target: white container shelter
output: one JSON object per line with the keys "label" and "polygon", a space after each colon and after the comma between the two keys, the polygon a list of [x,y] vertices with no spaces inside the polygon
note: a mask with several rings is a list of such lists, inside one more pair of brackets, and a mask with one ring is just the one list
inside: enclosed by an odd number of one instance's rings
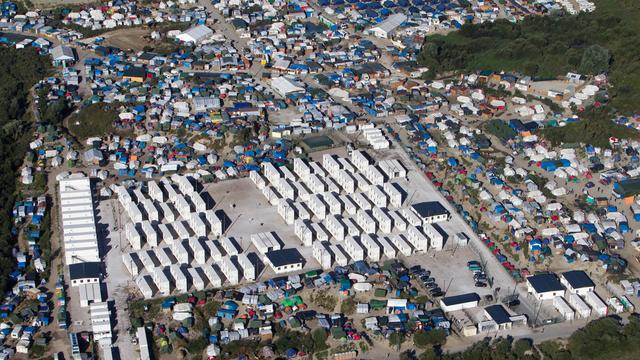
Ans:
{"label": "white container shelter", "polygon": [[314,242],[312,246],[312,254],[315,260],[319,263],[323,270],[331,269],[332,263],[332,257],[331,253],[327,248],[324,243],[320,242]]}
{"label": "white container shelter", "polygon": [[369,165],[366,170],[366,171],[363,172],[368,181],[373,185],[377,185],[381,186],[384,185],[385,181],[385,177],[383,173],[379,170],[377,166],[373,165]]}
{"label": "white container shelter", "polygon": [[586,303],[590,306],[593,312],[599,317],[603,317],[608,315],[608,308],[604,301],[592,290],[584,295],[584,299]]}
{"label": "white container shelter", "polygon": [[159,221],[159,214],[158,209],[157,209],[152,201],[148,199],[144,199],[141,203],[142,206],[147,214],[147,219],[150,221]]}
{"label": "white container shelter", "polygon": [[187,269],[190,278],[194,288],[197,291],[201,291],[205,289],[205,283],[200,274],[198,271],[198,268],[193,268],[191,267]]}
{"label": "white container shelter", "polygon": [[334,193],[328,192],[323,195],[323,197],[329,208],[329,213],[333,215],[341,215],[343,212],[343,208],[342,203]]}
{"label": "white container shelter", "polygon": [[147,184],[148,193],[151,199],[155,201],[155,202],[162,203],[166,201],[166,197],[165,197],[164,193],[158,183],[154,181],[148,181]]}
{"label": "white container shelter", "polygon": [[220,242],[224,251],[225,251],[228,256],[233,256],[238,255],[241,251],[237,246],[235,240],[231,238],[227,237],[221,237]]}
{"label": "white container shelter", "polygon": [[344,209],[347,215],[353,216],[357,213],[358,207],[357,205],[350,195],[342,195],[341,194],[340,199],[344,204]]}
{"label": "white container shelter", "polygon": [[588,318],[591,314],[591,308],[576,294],[568,293],[566,297],[568,303],[575,311],[576,317],[581,318]]}
{"label": "white container shelter", "polygon": [[264,177],[256,171],[252,171],[249,173],[249,177],[254,183],[259,190],[261,190],[267,185],[267,181],[265,177]]}
{"label": "white container shelter", "polygon": [[412,253],[412,248],[406,240],[399,234],[397,235],[392,236],[391,241],[392,243],[402,255],[406,256],[410,256]]}
{"label": "white container shelter", "polygon": [[154,227],[152,225],[150,221],[146,220],[141,223],[141,227],[145,236],[146,243],[151,247],[157,247],[159,242],[159,239],[158,234]]}
{"label": "white container shelter", "polygon": [[142,247],[142,238],[140,234],[136,228],[135,224],[129,222],[125,226],[125,233],[128,240],[134,250],[140,250]]}
{"label": "white container shelter", "polygon": [[373,217],[366,211],[360,208],[356,215],[356,219],[357,223],[362,229],[364,233],[375,234],[377,230],[377,224]]}
{"label": "white container shelter", "polygon": [[210,285],[215,288],[218,288],[222,286],[222,280],[219,274],[215,269],[213,265],[204,265],[202,268],[209,281]]}
{"label": "white container shelter", "polygon": [[342,188],[345,193],[350,194],[354,193],[356,189],[356,181],[354,177],[349,173],[345,170],[341,169],[338,173],[335,179]]}
{"label": "white container shelter", "polygon": [[190,235],[189,231],[185,225],[184,221],[176,221],[171,224],[176,232],[178,236],[178,239],[187,239],[191,236]]}
{"label": "white container shelter", "polygon": [[324,154],[322,160],[322,165],[328,172],[331,176],[336,177],[341,167],[340,163],[336,160],[334,155],[330,154]]}
{"label": "white container shelter", "polygon": [[207,235],[207,227],[206,225],[200,216],[200,213],[195,212],[190,214],[188,220],[189,220],[189,224],[196,236],[201,237],[206,237]]}
{"label": "white container shelter", "polygon": [[278,179],[282,177],[282,175],[278,169],[272,163],[268,162],[264,162],[261,164],[264,175],[268,180],[271,183],[273,183]]}
{"label": "white container shelter", "polygon": [[157,225],[159,232],[163,242],[168,245],[172,245],[174,241],[174,236],[171,232],[166,224],[162,223],[161,223]]}
{"label": "white container shelter", "polygon": [[175,221],[175,216],[172,209],[170,207],[167,203],[160,203],[159,206],[165,221],[169,223],[171,223]]}
{"label": "white container shelter", "polygon": [[140,269],[138,266],[131,253],[123,253],[122,256],[122,260],[129,273],[133,276],[137,276],[139,273]]}
{"label": "white container shelter", "polygon": [[211,240],[205,240],[205,245],[207,249],[209,255],[215,262],[219,262],[222,258],[222,254],[215,242]]}
{"label": "white container shelter", "polygon": [[387,196],[380,185],[374,185],[369,187],[369,191],[367,193],[367,197],[373,202],[374,206],[383,208],[388,206],[389,201]]}
{"label": "white container shelter", "polygon": [[175,265],[170,266],[170,272],[175,282],[175,286],[177,291],[181,293],[186,293],[188,290],[188,283],[187,278],[179,265],[175,264]]}
{"label": "white container shelter", "polygon": [[172,185],[167,183],[164,183],[163,186],[167,193],[168,197],[168,201],[172,203],[175,203],[180,195],[178,193]]}
{"label": "white container shelter", "polygon": [[242,253],[237,256],[238,265],[239,264],[242,269],[244,278],[249,281],[255,281],[256,279],[256,270],[254,265],[250,260],[246,254]]}
{"label": "white container shelter", "polygon": [[142,251],[140,251],[136,253],[146,271],[150,273],[156,268],[156,265],[146,250]]}
{"label": "white container shelter", "polygon": [[323,220],[325,217],[327,213],[327,209],[325,204],[322,200],[319,195],[315,194],[313,194],[312,196],[311,194],[308,204],[309,208],[314,214],[318,219]]}
{"label": "white container shelter", "polygon": [[334,263],[339,266],[347,266],[348,264],[348,259],[346,255],[343,250],[339,246],[335,245],[330,245],[329,248],[333,256]]}
{"label": "white container shelter", "polygon": [[331,236],[320,224],[312,222],[310,225],[314,234],[315,240],[316,241],[327,241],[329,240]]}
{"label": "white container shelter", "polygon": [[347,233],[347,229],[345,225],[340,221],[336,215],[331,214],[325,219],[324,223],[326,228],[337,241],[343,241]]}
{"label": "white container shelter", "polygon": [[195,208],[196,212],[203,212],[207,210],[207,205],[205,201],[199,193],[193,192],[189,197]]}
{"label": "white container shelter", "polygon": [[371,202],[367,198],[363,193],[356,193],[353,195],[353,199],[360,209],[365,210],[371,210],[372,208]]}
{"label": "white container shelter", "polygon": [[137,223],[141,222],[143,221],[143,217],[142,213],[138,207],[138,205],[133,202],[130,202],[126,208],[127,212],[127,213],[132,221],[132,222]]}
{"label": "white container shelter", "polygon": [[168,248],[157,248],[153,250],[155,256],[158,260],[159,261],[161,266],[166,267],[172,265],[173,265],[173,263],[171,259],[167,253]]}
{"label": "white container shelter", "polygon": [[365,172],[369,165],[373,163],[371,159],[366,152],[359,150],[354,150],[351,154],[351,161],[356,168],[361,172]]}
{"label": "white container shelter", "polygon": [[366,257],[370,260],[375,262],[380,260],[382,253],[381,248],[375,240],[368,234],[363,234],[360,238],[360,242],[365,250],[366,252]]}
{"label": "white container shelter", "polygon": [[311,215],[307,209],[302,203],[296,202],[292,202],[291,205],[295,210],[297,215],[298,220],[299,219],[305,220],[309,220],[311,219]]}
{"label": "white container shelter", "polygon": [[422,220],[409,208],[404,208],[400,211],[403,217],[409,225],[415,226],[419,226],[422,225]]}
{"label": "white container shelter", "polygon": [[347,229],[347,234],[350,236],[360,236],[361,233],[360,228],[354,218],[343,218],[343,221]]}
{"label": "white container shelter", "polygon": [[361,245],[357,242],[355,238],[350,236],[346,238],[343,244],[345,250],[353,262],[358,261],[364,260],[365,254],[364,250]]}
{"label": "white container shelter", "polygon": [[147,276],[140,276],[136,278],[136,284],[138,288],[142,294],[145,299],[149,299],[153,297],[153,291],[148,281]]}
{"label": "white container shelter", "polygon": [[383,254],[389,259],[395,259],[397,255],[397,252],[395,248],[392,244],[389,238],[385,237],[378,237],[378,241],[380,244],[382,248]]}
{"label": "white container shelter", "polygon": [[437,252],[443,249],[445,241],[445,238],[443,234],[431,224],[428,223],[423,225],[423,229],[424,233],[429,239],[429,244],[430,248],[435,249]]}
{"label": "white container shelter", "polygon": [[207,258],[205,249],[199,239],[194,237],[189,239],[189,246],[191,249],[194,257],[194,261],[198,264],[202,265],[206,263],[207,262]]}
{"label": "white container shelter", "polygon": [[297,217],[296,210],[290,201],[286,199],[281,199],[277,207],[278,214],[282,217],[286,224],[290,225],[293,224]]}
{"label": "white container shelter", "polygon": [[[311,246],[314,240],[314,233],[307,220],[298,219],[294,223],[294,232],[302,242],[304,246]],[[261,251],[262,254],[266,253]]]}
{"label": "white container shelter", "polygon": [[182,240],[180,241],[176,241],[172,246],[172,251],[177,260],[179,264],[186,264],[186,265],[190,264],[189,253],[184,245]]}
{"label": "white container shelter", "polygon": [[396,231],[402,232],[406,231],[407,227],[407,223],[404,219],[398,212],[399,211],[389,211],[388,214],[392,219]]}
{"label": "white container shelter", "polygon": [[427,252],[429,245],[429,240],[418,228],[414,226],[410,226],[407,231],[407,239],[411,244],[414,248],[416,252]]}
{"label": "white container shelter", "polygon": [[161,294],[166,296],[171,293],[171,284],[168,278],[165,274],[162,268],[154,268],[153,271],[153,279],[156,286]]}
{"label": "white container shelter", "polygon": [[235,285],[239,283],[239,273],[237,268],[229,256],[224,256],[220,264],[220,267],[223,273],[230,285]]}
{"label": "white container shelter", "polygon": [[206,219],[210,226],[211,235],[214,236],[218,236],[222,235],[223,231],[224,231],[222,222],[214,210],[208,210],[204,213]]}
{"label": "white container shelter", "polygon": [[390,205],[396,208],[401,208],[403,200],[403,193],[398,188],[399,184],[395,183],[390,183],[388,182],[383,185],[383,189],[389,198]]}
{"label": "white container shelter", "polygon": [[553,304],[555,308],[561,315],[566,321],[570,321],[574,319],[575,318],[575,314],[574,310],[570,307],[563,297],[557,296],[553,298]]}
{"label": "white container shelter", "polygon": [[391,218],[386,211],[378,207],[374,207],[371,214],[377,223],[380,231],[384,233],[391,233],[393,228],[393,222]]}

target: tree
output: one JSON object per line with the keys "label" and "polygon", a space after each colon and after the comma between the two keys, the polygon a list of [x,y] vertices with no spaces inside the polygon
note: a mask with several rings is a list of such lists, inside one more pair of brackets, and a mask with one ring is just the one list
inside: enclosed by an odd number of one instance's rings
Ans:
{"label": "tree", "polygon": [[431,346],[438,345],[443,345],[446,341],[446,335],[445,330],[439,329],[429,331],[419,330],[414,333],[413,340],[415,346],[422,349],[425,349]]}
{"label": "tree", "polygon": [[440,358],[433,348],[429,348],[431,349],[428,349],[419,355],[418,358],[420,360],[436,360],[440,359]]}
{"label": "tree", "polygon": [[317,351],[321,351],[327,349],[328,347],[326,343],[328,336],[324,328],[318,328],[313,331],[311,335],[313,340],[314,346],[314,350]]}
{"label": "tree", "polygon": [[520,339],[516,341],[515,341],[513,345],[513,349],[517,356],[520,357],[524,357],[525,353],[529,351],[533,348],[531,339]]}
{"label": "tree", "polygon": [[342,302],[340,306],[340,311],[345,315],[351,315],[355,312],[357,303],[353,297],[349,297],[342,301]]}
{"label": "tree", "polygon": [[580,72],[587,74],[595,75],[602,73],[608,70],[610,61],[610,57],[609,50],[599,45],[595,44],[590,46],[584,51],[580,65]]}
{"label": "tree", "polygon": [[405,342],[405,337],[404,333],[400,332],[394,332],[388,338],[390,346],[394,346],[398,349],[400,349],[401,345]]}

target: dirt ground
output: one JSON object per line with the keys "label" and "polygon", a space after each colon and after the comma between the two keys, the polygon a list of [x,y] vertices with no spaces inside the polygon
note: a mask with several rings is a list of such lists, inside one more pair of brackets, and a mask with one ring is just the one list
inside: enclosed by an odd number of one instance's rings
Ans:
{"label": "dirt ground", "polygon": [[104,45],[116,47],[122,49],[130,49],[136,52],[141,51],[146,46],[154,44],[148,37],[152,30],[145,28],[124,28],[105,33],[100,36],[104,38]]}
{"label": "dirt ground", "polygon": [[43,9],[54,8],[61,5],[87,4],[95,2],[95,0],[31,0],[35,8]]}

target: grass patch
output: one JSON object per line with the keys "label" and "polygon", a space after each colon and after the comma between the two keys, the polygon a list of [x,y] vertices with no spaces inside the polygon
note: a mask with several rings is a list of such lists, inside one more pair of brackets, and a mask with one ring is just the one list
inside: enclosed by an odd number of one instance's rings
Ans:
{"label": "grass patch", "polygon": [[67,127],[73,136],[84,142],[88,137],[101,136],[114,131],[113,124],[117,117],[118,113],[113,104],[94,103],[81,109],[69,118]]}

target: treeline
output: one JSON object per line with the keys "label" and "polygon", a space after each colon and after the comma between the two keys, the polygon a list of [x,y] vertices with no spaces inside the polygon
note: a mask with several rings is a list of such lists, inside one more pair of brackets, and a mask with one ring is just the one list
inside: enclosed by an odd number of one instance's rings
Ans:
{"label": "treeline", "polygon": [[427,37],[418,58],[420,63],[430,68],[429,77],[449,72],[485,70],[503,71],[513,71],[539,78],[553,78],[574,71],[589,75],[607,72],[614,86],[611,90],[612,105],[622,112],[634,112],[639,109],[640,97],[640,2],[624,0],[601,0],[596,3],[597,9],[592,13],[582,13],[576,16],[552,14],[548,16],[531,16],[518,23],[512,23],[506,20],[499,20],[493,23],[465,24],[460,30],[446,35],[435,35]]}
{"label": "treeline", "polygon": [[528,339],[498,338],[494,339],[488,338],[469,347],[465,351],[451,354],[443,354],[436,349],[430,349],[421,353],[417,353],[413,350],[402,353],[400,359],[405,360],[417,359],[422,360],[520,360],[539,360],[543,359],[558,360],[606,360],[610,359],[623,360],[640,359],[640,321],[636,313],[630,316],[628,323],[624,324],[618,319],[611,317],[594,320],[572,334],[566,342],[550,341],[534,344]]}
{"label": "treeline", "polygon": [[29,90],[33,85],[46,76],[49,70],[49,59],[38,55],[35,49],[23,49],[19,50],[7,47],[0,47],[0,212],[0,290],[6,289],[8,274],[13,270],[15,262],[12,256],[12,249],[15,244],[15,239],[11,232],[13,224],[11,214],[16,195],[16,190],[18,171],[31,140],[32,123],[27,114]]}

